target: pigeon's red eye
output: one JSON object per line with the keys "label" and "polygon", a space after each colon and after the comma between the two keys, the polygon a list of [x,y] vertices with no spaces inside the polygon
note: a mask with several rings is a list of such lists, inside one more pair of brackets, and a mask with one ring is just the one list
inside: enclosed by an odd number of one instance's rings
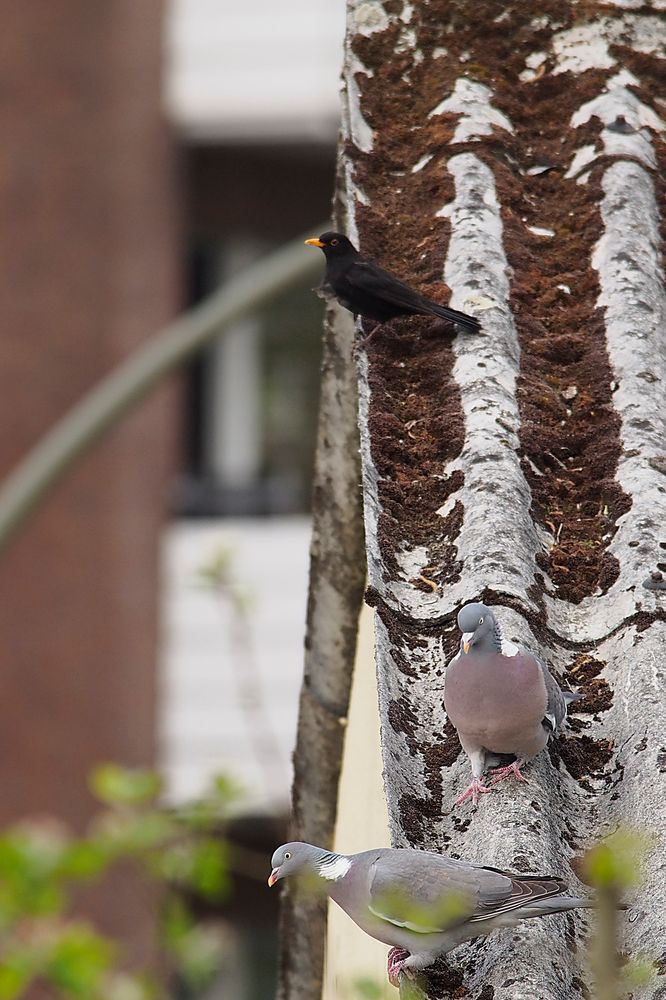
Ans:
{"label": "pigeon's red eye", "polygon": [[336,246],[334,245],[338,245],[339,241],[338,239],[332,239],[331,241],[331,245]]}

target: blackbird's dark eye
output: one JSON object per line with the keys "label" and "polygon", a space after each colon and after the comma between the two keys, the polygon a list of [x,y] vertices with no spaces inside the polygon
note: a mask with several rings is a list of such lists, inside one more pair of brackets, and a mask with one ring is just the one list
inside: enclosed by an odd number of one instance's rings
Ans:
{"label": "blackbird's dark eye", "polygon": [[289,860],[291,857],[291,853],[289,852],[285,852],[284,858],[286,859],[284,860]]}
{"label": "blackbird's dark eye", "polygon": [[338,245],[339,241],[338,239],[332,239],[330,242],[331,245],[334,246]]}

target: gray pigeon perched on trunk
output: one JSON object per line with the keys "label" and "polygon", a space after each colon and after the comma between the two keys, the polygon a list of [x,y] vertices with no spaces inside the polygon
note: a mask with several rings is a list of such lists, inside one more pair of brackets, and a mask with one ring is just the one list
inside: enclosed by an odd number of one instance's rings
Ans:
{"label": "gray pigeon perched on trunk", "polygon": [[562,691],[546,666],[529,652],[503,639],[499,625],[491,609],[481,603],[470,603],[462,608],[457,619],[462,635],[460,651],[451,661],[446,672],[444,704],[447,715],[457,731],[462,745],[472,765],[472,782],[456,801],[457,806],[469,796],[476,807],[479,795],[493,790],[482,780],[487,768],[508,757],[512,762],[491,771],[491,785],[512,774],[520,781],[527,781],[519,769],[544,748],[552,734],[558,730],[566,718],[567,705],[582,696]]}
{"label": "gray pigeon perched on trunk", "polygon": [[585,898],[563,896],[568,884],[557,877],[515,874],[494,868],[453,859],[441,854],[411,849],[378,849],[346,856],[304,843],[294,842],[279,847],[272,856],[269,887],[284,877],[298,875],[312,888],[326,893],[370,936],[390,946],[388,957],[388,977],[396,987],[400,973],[423,969],[464,941],[484,935],[498,928],[513,926],[524,919],[594,905]]}

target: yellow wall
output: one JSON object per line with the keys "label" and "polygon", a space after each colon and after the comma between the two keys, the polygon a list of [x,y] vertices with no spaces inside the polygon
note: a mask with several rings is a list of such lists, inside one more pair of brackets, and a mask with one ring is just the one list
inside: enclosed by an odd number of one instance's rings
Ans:
{"label": "yellow wall", "polygon": [[[364,605],[361,617],[340,788],[334,849],[344,853],[353,853],[381,846],[389,846],[388,820],[383,788],[373,636],[373,613]],[[370,979],[380,987],[382,1000],[397,1000],[398,992],[389,985],[386,975],[387,947],[364,934],[336,904],[330,903],[323,1000],[359,1000],[363,995],[353,984],[358,979]]]}

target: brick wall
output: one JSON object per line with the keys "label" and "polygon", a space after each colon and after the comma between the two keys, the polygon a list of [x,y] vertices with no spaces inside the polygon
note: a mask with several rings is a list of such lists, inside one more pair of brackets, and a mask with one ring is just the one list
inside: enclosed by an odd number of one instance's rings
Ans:
{"label": "brick wall", "polygon": [[[78,0],[49,4],[13,0],[3,11],[0,72],[0,471],[4,474],[65,410],[105,372],[175,313],[180,297],[175,260],[172,148],[160,111],[161,0],[116,0],[111,4]],[[56,814],[81,827],[92,811],[85,778],[94,762],[111,759],[127,764],[150,765],[154,759],[155,667],[157,636],[157,550],[173,447],[173,390],[162,390],[119,426],[63,483],[0,559],[0,686],[3,708],[0,729],[0,824],[28,814]],[[132,938],[137,954],[144,954],[151,935],[145,915],[152,904],[144,892],[119,884],[100,907],[109,929],[122,928],[133,910]]]}

